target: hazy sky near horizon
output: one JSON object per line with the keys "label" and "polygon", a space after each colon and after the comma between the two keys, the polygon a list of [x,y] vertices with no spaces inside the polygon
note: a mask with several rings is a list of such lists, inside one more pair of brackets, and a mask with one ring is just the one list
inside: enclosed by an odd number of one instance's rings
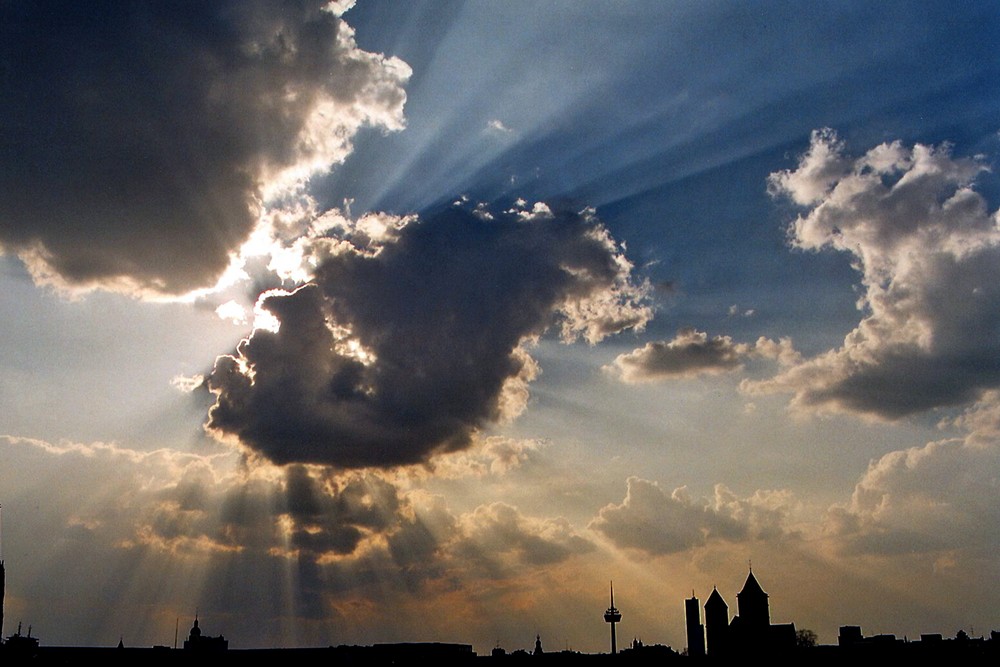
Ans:
{"label": "hazy sky near horizon", "polygon": [[233,648],[442,641],[517,648],[608,650],[608,582],[623,616],[618,637],[685,647],[682,598],[719,588],[733,613],[749,560],[770,598],[772,620],[812,629],[833,644],[839,625],[859,624],[867,634],[983,633],[1000,626],[1000,458],[1000,60],[1000,10],[994,3],[592,2],[254,2],[3,3],[0,13],[0,492],[7,579],[3,636],[23,620],[45,644],[170,644],[198,612],[205,634],[225,634]]}

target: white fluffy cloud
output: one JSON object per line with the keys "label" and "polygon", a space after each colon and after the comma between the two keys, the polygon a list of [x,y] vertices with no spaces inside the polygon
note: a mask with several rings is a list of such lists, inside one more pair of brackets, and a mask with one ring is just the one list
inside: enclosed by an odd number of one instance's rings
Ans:
{"label": "white fluffy cloud", "polygon": [[791,495],[786,491],[760,490],[750,497],[739,498],[723,485],[717,485],[713,498],[692,499],[685,486],[668,493],[654,482],[631,476],[627,481],[627,494],[621,504],[608,504],[591,523],[590,528],[603,534],[619,547],[637,550],[652,555],[670,554],[702,546],[713,540],[737,541],[780,536],[786,532],[785,520],[791,505]]}
{"label": "white fluffy cloud", "polygon": [[278,3],[241,0],[237,2],[120,4],[104,2],[4,3],[0,12],[4,90],[0,107],[0,250],[20,256],[38,282],[75,290],[99,287],[157,294],[178,294],[214,284],[256,224],[264,201],[280,189],[344,159],[362,125],[401,129],[409,67],[399,60],[359,49],[350,26],[338,16],[345,8],[318,0]]}
{"label": "white fluffy cloud", "polygon": [[790,392],[797,408],[854,412],[890,419],[938,407],[974,402],[983,392],[1000,384],[1000,235],[996,213],[989,212],[985,199],[973,189],[976,178],[988,168],[978,159],[952,157],[948,147],[904,146],[899,142],[881,144],[855,160],[844,156],[844,147],[831,130],[813,132],[810,148],[796,169],[771,174],[769,188],[774,196],[786,196],[806,209],[789,228],[793,246],[814,252],[827,248],[850,253],[861,276],[861,321],[838,348],[792,366],[771,379],[743,384],[749,393]]}

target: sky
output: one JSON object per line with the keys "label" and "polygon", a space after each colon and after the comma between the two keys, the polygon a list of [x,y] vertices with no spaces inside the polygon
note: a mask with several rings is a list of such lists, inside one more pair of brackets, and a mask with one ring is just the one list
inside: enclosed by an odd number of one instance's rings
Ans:
{"label": "sky", "polygon": [[609,582],[622,615],[617,637],[684,648],[683,598],[719,590],[732,611],[749,566],[769,596],[772,622],[793,622],[833,644],[840,625],[861,625],[865,634],[987,633],[1000,623],[1000,380],[1000,7],[991,2],[720,2],[235,0],[215,2],[0,3],[0,497],[6,582],[4,637],[23,621],[45,645],[172,645],[197,614],[206,635],[224,634],[234,648],[438,641],[529,650],[538,634],[547,650],[608,651]]}

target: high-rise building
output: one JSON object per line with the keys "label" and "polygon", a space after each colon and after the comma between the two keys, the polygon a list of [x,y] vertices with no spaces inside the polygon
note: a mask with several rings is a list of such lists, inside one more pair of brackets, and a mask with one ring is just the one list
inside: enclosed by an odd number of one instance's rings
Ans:
{"label": "high-rise building", "polygon": [[694,594],[692,590],[692,597],[685,600],[685,610],[687,638],[688,655],[692,657],[701,657],[705,655],[705,639],[704,626],[701,621],[701,611],[698,598]]}

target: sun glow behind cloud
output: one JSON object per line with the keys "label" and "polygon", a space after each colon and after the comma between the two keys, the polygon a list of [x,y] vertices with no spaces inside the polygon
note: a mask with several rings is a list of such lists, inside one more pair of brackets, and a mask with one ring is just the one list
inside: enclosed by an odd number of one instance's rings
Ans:
{"label": "sun glow behind cloud", "polygon": [[[358,49],[352,28],[318,1],[279,11],[264,3],[198,5],[196,21],[174,6],[149,6],[129,13],[105,7],[68,11],[59,25],[49,24],[50,12],[33,6],[5,7],[5,67],[10,85],[22,93],[4,98],[4,143],[20,151],[3,169],[0,239],[4,252],[20,256],[36,282],[71,293],[105,289],[158,298],[179,296],[215,283],[274,200],[300,190],[310,176],[343,161],[361,127],[403,128],[404,86],[412,71],[400,59]],[[62,122],[41,129],[37,119],[57,113]],[[194,24],[216,26],[212,31],[191,29]]]}

